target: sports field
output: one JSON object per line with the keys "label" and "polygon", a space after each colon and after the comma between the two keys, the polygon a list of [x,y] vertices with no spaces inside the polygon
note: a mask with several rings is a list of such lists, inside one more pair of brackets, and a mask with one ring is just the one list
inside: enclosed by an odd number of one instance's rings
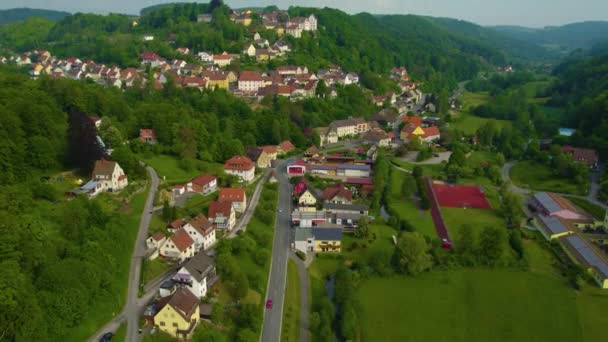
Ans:
{"label": "sports field", "polygon": [[484,194],[479,186],[472,186],[452,185],[433,183],[433,190],[441,207],[464,208],[489,209],[490,205],[486,199]]}

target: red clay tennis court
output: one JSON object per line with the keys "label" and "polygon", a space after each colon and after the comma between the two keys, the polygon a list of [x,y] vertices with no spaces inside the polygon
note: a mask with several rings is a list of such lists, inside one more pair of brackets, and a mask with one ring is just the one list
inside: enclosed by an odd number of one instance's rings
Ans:
{"label": "red clay tennis court", "polygon": [[483,192],[479,187],[475,186],[452,185],[432,183],[433,189],[437,198],[438,202],[441,207],[463,208],[486,209],[491,209],[489,202],[487,201]]}

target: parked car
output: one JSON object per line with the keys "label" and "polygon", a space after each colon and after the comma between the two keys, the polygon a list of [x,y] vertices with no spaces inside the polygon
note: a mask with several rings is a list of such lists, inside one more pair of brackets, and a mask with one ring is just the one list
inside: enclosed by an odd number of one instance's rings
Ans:
{"label": "parked car", "polygon": [[108,332],[101,336],[100,340],[98,341],[103,342],[109,342],[113,338],[114,334],[110,332]]}

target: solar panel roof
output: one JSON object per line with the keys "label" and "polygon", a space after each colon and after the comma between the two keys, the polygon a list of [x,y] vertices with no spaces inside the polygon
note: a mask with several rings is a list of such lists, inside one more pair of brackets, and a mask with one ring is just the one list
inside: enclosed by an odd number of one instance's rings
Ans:
{"label": "solar panel roof", "polygon": [[591,267],[595,267],[604,277],[608,277],[608,262],[604,259],[599,256],[588,244],[583,241],[580,237],[573,235],[565,238],[568,244],[570,244],[578,253],[583,259],[586,264]]}
{"label": "solar panel roof", "polygon": [[539,192],[534,195],[534,196],[539,203],[551,213],[559,211],[562,209],[560,205],[554,200],[545,192]]}

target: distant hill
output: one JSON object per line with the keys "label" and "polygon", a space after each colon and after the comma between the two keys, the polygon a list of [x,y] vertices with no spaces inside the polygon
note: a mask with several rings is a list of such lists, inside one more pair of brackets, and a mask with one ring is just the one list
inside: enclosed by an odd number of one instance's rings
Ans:
{"label": "distant hill", "polygon": [[588,49],[604,40],[608,37],[608,22],[602,21],[590,21],[588,22],[583,22],[554,27],[547,27],[539,29],[528,28],[516,26],[500,26],[492,27],[494,30],[506,36],[533,44],[540,45],[557,52],[567,53],[575,49]]}
{"label": "distant hill", "polygon": [[[541,60],[548,59],[552,57],[549,50],[535,43],[502,32],[491,28],[483,27],[473,23],[461,20],[448,18],[438,18],[428,17],[429,20],[452,33],[478,42],[506,52],[511,57],[517,60]],[[514,27],[513,30],[529,31],[534,29],[519,27]]]}
{"label": "distant hill", "polygon": [[175,2],[169,3],[165,3],[149,6],[141,9],[140,12],[140,16],[143,16],[148,14],[154,11],[156,11],[160,9],[169,7],[173,7],[176,5],[182,5],[187,4],[187,2],[183,2],[177,1]]}
{"label": "distant hill", "polygon": [[20,8],[13,8],[15,9],[0,10],[0,24],[4,24],[11,23],[24,20],[33,17],[38,17],[46,19],[50,21],[58,21],[70,15],[70,13],[61,11],[47,10],[40,9]]}

